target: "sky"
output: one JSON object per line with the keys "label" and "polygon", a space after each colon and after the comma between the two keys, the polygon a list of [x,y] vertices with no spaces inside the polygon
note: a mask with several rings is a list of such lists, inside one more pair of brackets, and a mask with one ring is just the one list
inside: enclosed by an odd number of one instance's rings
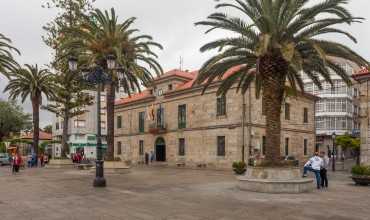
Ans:
{"label": "sky", "polygon": [[[159,61],[165,71],[180,67],[180,57],[182,57],[183,63],[183,69],[187,69],[191,70],[198,69],[207,58],[212,54],[199,52],[199,48],[208,41],[226,36],[230,33],[220,31],[205,35],[205,28],[199,27],[195,27],[194,23],[202,20],[215,11],[214,7],[216,3],[214,0],[97,0],[94,4],[95,7],[102,9],[109,9],[114,6],[118,17],[121,21],[131,17],[137,17],[134,27],[138,28],[142,33],[151,35],[155,41],[163,45],[164,49],[159,52]],[[13,40],[13,44],[23,53],[17,59],[20,64],[34,64],[43,65],[49,63],[52,57],[51,51],[42,41],[41,36],[45,34],[42,28],[42,26],[54,18],[58,11],[43,8],[40,6],[48,0],[0,0],[0,32]],[[345,38],[327,34],[326,38],[332,40],[337,40],[349,46],[370,61],[370,15],[368,8],[370,4],[369,0],[349,0],[348,9],[356,16],[367,19],[361,24],[357,24],[350,26],[343,26],[344,29],[352,33],[357,39],[359,43],[355,44]],[[42,110],[40,119],[41,127],[52,123],[52,114]],[[6,79],[0,75],[0,98],[7,99],[8,95],[2,92],[7,83]],[[22,104],[26,112],[32,112],[30,103],[28,102]],[[235,12],[231,10],[226,12],[231,14]]]}

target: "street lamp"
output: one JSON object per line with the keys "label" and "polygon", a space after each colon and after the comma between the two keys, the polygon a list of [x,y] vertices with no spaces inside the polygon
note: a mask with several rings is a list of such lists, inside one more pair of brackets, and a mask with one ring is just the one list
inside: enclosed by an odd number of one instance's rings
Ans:
{"label": "street lamp", "polygon": [[69,70],[73,72],[77,71],[78,66],[78,62],[77,58],[73,57],[71,57],[70,59],[69,57],[68,64]]}
{"label": "street lamp", "polygon": [[[104,164],[102,148],[101,131],[101,93],[104,84],[110,81],[109,75],[104,72],[103,68],[99,66],[96,66],[91,68],[83,68],[82,73],[82,80],[87,83],[97,86],[97,95],[96,99],[97,113],[97,135],[96,133],[97,143],[96,150],[97,154],[95,164],[96,162],[96,175],[93,184],[94,187],[106,187],[106,181],[104,177]],[[71,57],[68,62],[71,71],[77,71],[77,59]],[[107,60],[107,68],[111,68],[115,66],[114,56],[110,57],[108,55]]]}
{"label": "street lamp", "polygon": [[106,58],[107,64],[107,68],[110,70],[114,70],[116,67],[116,57],[113,55],[108,55]]}
{"label": "street lamp", "polygon": [[332,134],[333,145],[332,152],[332,171],[335,172],[335,161],[336,147],[335,145],[336,135],[334,131]]}

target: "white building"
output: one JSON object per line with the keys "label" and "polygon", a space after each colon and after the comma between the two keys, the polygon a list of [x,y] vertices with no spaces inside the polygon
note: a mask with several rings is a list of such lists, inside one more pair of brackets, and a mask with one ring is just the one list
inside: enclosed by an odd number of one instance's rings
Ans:
{"label": "white building", "polygon": [[[96,97],[97,95],[95,91],[89,91],[88,93],[95,98],[92,105],[86,107],[87,112],[81,115],[69,119],[68,137],[68,141],[70,148],[70,153],[75,153],[82,150],[87,158],[96,158],[96,151],[97,115]],[[106,133],[107,135],[106,126],[106,117],[106,109],[105,92],[101,92],[101,127],[103,148],[106,148]],[[53,140],[62,140],[63,124],[63,118],[54,117],[53,122]],[[61,144],[55,144],[53,154],[54,157],[61,157]]]}
{"label": "white building", "polygon": [[[359,134],[360,123],[358,117],[360,109],[359,99],[359,90],[354,81],[354,86],[349,86],[337,75],[333,72],[331,72],[331,78],[333,82],[333,88],[329,82],[324,82],[324,78],[320,78],[323,89],[321,90],[309,79],[304,75],[305,91],[320,97],[320,100],[316,102],[316,110],[315,114],[316,128],[316,150],[325,151],[332,150],[333,143],[332,136],[333,132],[337,135],[352,134],[358,136]],[[339,60],[338,59],[338,64],[342,66],[346,71],[350,78],[358,69],[355,65]]]}

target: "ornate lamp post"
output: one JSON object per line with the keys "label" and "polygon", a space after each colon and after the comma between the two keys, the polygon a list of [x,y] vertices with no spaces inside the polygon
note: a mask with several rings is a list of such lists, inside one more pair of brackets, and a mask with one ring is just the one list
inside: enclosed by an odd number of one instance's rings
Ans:
{"label": "ornate lamp post", "polygon": [[[87,83],[97,86],[97,96],[96,100],[97,110],[97,132],[96,136],[97,140],[96,153],[97,151],[96,164],[96,175],[93,184],[94,187],[106,187],[106,181],[104,177],[104,164],[102,148],[101,131],[101,92],[103,88],[103,85],[111,80],[108,74],[104,72],[102,67],[98,66],[94,66],[96,67],[82,70],[82,80]],[[70,71],[76,72],[78,68],[77,59],[73,57],[69,59],[68,63]],[[115,56],[109,56],[106,58],[108,70],[111,70],[115,68]]]}
{"label": "ornate lamp post", "polygon": [[335,160],[336,148],[335,144],[336,136],[335,132],[333,132],[332,137],[333,142],[332,155],[332,171],[335,172]]}

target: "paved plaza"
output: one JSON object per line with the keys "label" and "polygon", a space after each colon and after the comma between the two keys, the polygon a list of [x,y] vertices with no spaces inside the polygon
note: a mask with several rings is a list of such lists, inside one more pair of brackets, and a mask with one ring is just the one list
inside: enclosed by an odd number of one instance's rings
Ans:
{"label": "paved plaza", "polygon": [[210,220],[245,219],[304,220],[308,219],[325,220],[370,220],[370,187],[355,187],[346,173],[331,175],[330,189],[309,194],[293,195],[274,195],[239,191],[236,187],[235,177],[230,173],[222,171],[175,169],[157,167],[153,168],[133,168],[129,174],[107,174],[108,187],[101,189],[92,188],[92,182],[94,173],[90,171],[38,169],[27,169],[16,175],[11,175],[9,167],[0,167],[0,220],[68,220],[119,219],[128,220],[132,219],[145,220],[149,219],[172,220],[196,220],[205,219]]}

